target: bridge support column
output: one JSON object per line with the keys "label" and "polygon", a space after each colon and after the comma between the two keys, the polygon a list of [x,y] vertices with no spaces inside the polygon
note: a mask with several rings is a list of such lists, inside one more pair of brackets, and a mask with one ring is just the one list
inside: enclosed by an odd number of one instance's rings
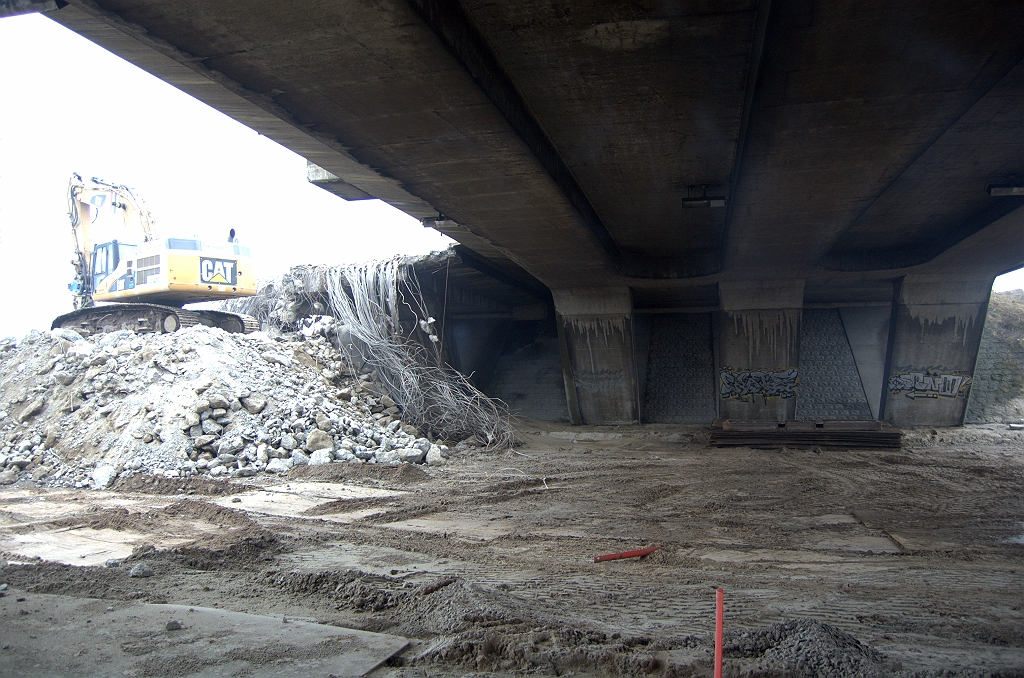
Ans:
{"label": "bridge support column", "polygon": [[634,354],[631,295],[628,287],[553,290],[567,399],[572,424],[626,424],[639,422],[639,400]]}
{"label": "bridge support column", "polygon": [[722,418],[745,421],[786,421],[795,419],[798,388],[799,339],[802,314],[804,280],[799,280],[723,282],[719,284],[720,311],[717,315],[716,329],[719,414]]}
{"label": "bridge support column", "polygon": [[896,426],[930,425],[935,426],[957,426],[963,423],[981,339],[993,279],[955,281],[935,276],[907,276],[895,285],[886,372],[887,378],[881,404],[882,418]]}

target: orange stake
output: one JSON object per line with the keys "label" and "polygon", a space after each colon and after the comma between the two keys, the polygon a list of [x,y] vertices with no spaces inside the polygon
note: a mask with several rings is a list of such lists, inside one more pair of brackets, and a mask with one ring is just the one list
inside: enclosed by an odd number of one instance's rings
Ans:
{"label": "orange stake", "polygon": [[714,678],[722,678],[723,662],[723,637],[724,615],[724,592],[722,588],[716,588],[716,620],[715,643]]}
{"label": "orange stake", "polygon": [[603,555],[593,557],[595,563],[619,559],[639,557],[645,556],[661,549],[661,547],[651,547],[642,549]]}

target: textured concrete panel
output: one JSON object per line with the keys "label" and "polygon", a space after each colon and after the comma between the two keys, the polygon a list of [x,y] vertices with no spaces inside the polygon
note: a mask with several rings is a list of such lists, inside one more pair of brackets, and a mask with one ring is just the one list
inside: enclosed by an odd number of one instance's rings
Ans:
{"label": "textured concrete panel", "polygon": [[712,350],[711,314],[657,314],[650,317],[650,342],[643,412],[645,422],[692,424],[709,424],[716,416],[714,364]]}
{"label": "textured concrete panel", "polygon": [[885,379],[885,365],[891,309],[890,305],[846,308],[840,308],[839,312],[873,418],[878,419],[881,394]]}
{"label": "textured concrete panel", "polygon": [[796,420],[871,420],[872,416],[838,309],[804,309],[800,342],[799,385],[796,410]]}

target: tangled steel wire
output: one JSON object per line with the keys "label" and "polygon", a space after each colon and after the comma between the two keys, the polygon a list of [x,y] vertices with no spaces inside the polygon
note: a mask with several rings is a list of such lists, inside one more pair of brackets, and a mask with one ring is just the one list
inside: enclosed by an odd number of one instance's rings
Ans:
{"label": "tangled steel wire", "polygon": [[[304,298],[309,307],[323,308],[340,321],[352,340],[341,348],[376,369],[383,386],[402,411],[404,420],[445,440],[461,440],[475,435],[488,449],[511,449],[516,439],[508,409],[501,401],[489,398],[472,385],[462,374],[445,364],[440,341],[414,269],[405,258],[397,257],[386,261],[343,266],[312,266],[293,269],[287,285],[292,296]],[[245,310],[264,319],[273,290],[261,297],[253,298]],[[416,319],[411,329],[404,327],[401,320],[402,310]]]}

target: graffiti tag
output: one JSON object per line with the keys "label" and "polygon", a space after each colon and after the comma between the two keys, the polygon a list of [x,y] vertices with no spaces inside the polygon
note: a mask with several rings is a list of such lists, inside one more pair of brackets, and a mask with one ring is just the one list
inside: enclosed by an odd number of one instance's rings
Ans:
{"label": "graffiti tag", "polygon": [[972,380],[970,375],[966,373],[943,373],[938,370],[926,370],[912,372],[898,373],[891,376],[888,383],[888,390],[896,394],[905,393],[906,397],[913,399],[924,398],[955,398],[961,395],[966,395]]}
{"label": "graffiti tag", "polygon": [[773,397],[786,398],[795,397],[798,379],[798,371],[795,367],[776,371],[764,370],[751,370],[743,371],[725,367],[720,371],[721,387],[721,398],[726,399],[736,399],[742,401],[749,401],[755,396],[759,396],[766,400]]}

